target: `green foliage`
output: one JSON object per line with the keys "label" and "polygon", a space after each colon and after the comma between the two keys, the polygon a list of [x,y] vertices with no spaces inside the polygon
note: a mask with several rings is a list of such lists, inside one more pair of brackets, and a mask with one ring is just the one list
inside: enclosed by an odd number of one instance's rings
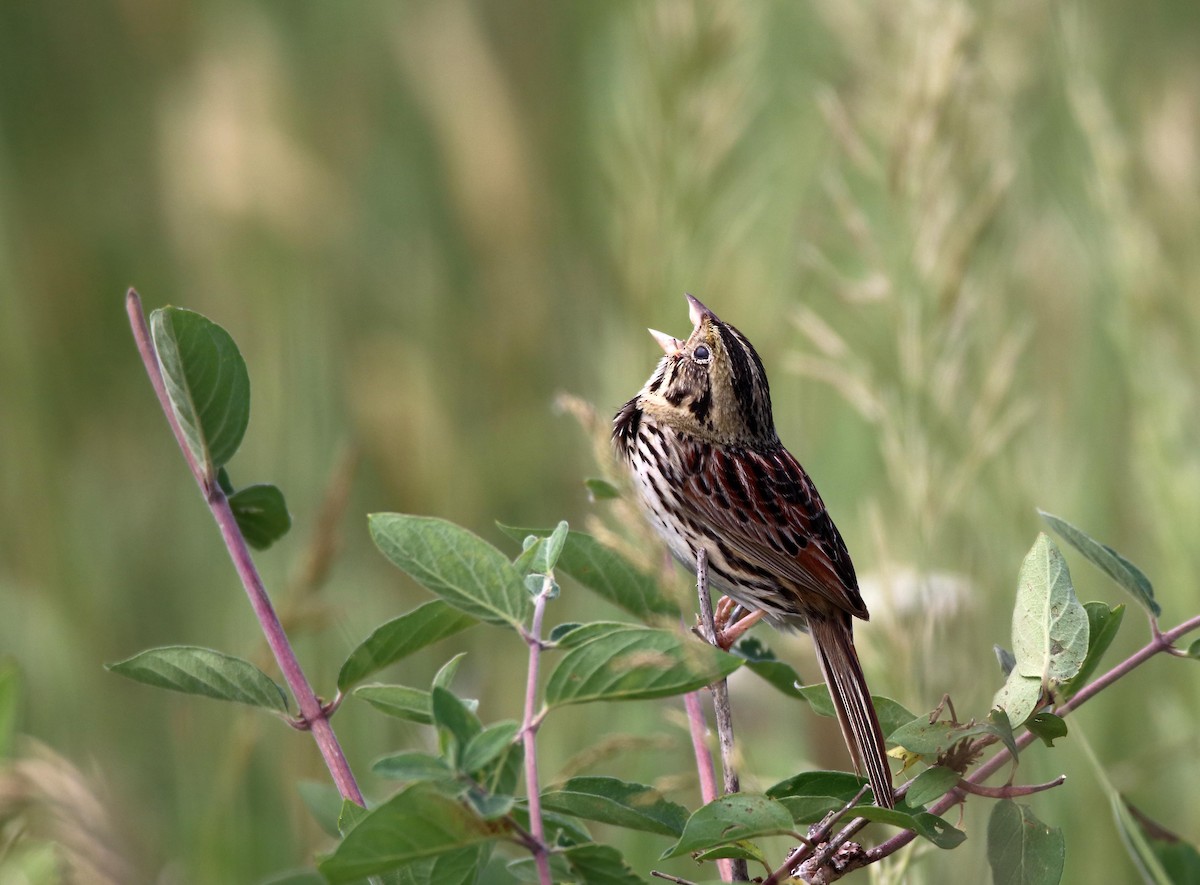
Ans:
{"label": "green foliage", "polygon": [[236,490],[229,497],[229,503],[239,527],[247,542],[256,549],[265,550],[287,533],[291,527],[291,520],[283,494],[276,486],[268,484],[256,484]]}
{"label": "green foliage", "polygon": [[[606,776],[575,777],[541,794],[537,821],[528,820],[534,806],[517,795],[526,750],[542,719],[527,705],[525,723],[510,719],[484,724],[475,701],[462,699],[449,689],[464,657],[456,654],[439,669],[428,691],[403,685],[357,685],[367,677],[481,621],[516,630],[537,656],[558,656],[545,685],[542,715],[568,705],[663,698],[694,691],[725,677],[743,665],[788,697],[806,701],[818,715],[836,715],[826,685],[801,686],[798,673],[756,638],[745,638],[731,655],[655,622],[678,617],[679,609],[651,578],[601,542],[560,522],[553,530],[502,529],[523,545],[513,561],[483,539],[446,520],[399,514],[374,514],[369,522],[372,539],[389,560],[439,597],[378,627],[347,656],[337,686],[387,715],[435,728],[438,752],[403,751],[386,754],[372,768],[378,776],[402,783],[400,792],[369,812],[321,785],[303,784],[300,793],[324,830],[343,839],[318,867],[329,882],[350,882],[381,875],[396,883],[470,883],[500,841],[531,847],[529,832],[553,833],[535,852],[557,880],[599,885],[643,882],[614,847],[597,843],[570,819],[582,819],[673,839],[662,860],[689,854],[699,862],[736,857],[771,864],[755,839],[779,835],[800,838],[799,828],[851,819],[906,829],[943,849],[956,848],[967,836],[929,809],[959,785],[977,749],[999,741],[1016,761],[1020,751],[1012,725],[1023,725],[1049,747],[1068,733],[1064,720],[1043,707],[1056,693],[1069,698],[1087,682],[1119,630],[1125,607],[1077,602],[1063,555],[1047,535],[1040,534],[1021,566],[1013,618],[1013,652],[1003,656],[1007,678],[986,721],[963,724],[916,716],[893,699],[875,698],[881,726],[909,763],[926,763],[894,810],[865,803],[862,777],[840,772],[801,772],[761,794],[724,795],[690,813],[651,787]],[[229,333],[197,314],[168,307],[151,316],[152,337],[183,443],[207,481],[226,493],[238,529],[248,543],[262,550],[287,532],[291,521],[281,491],[268,484],[234,490],[224,466],[241,443],[249,418],[249,381],[244,363]],[[286,696],[277,684],[247,661],[213,650],[182,646],[149,650],[108,668],[145,684],[288,712]],[[1051,885],[1062,877],[1063,833],[1040,823],[1028,808],[1005,799],[995,805],[988,828],[988,856],[996,883]],[[1157,826],[1139,820],[1109,786],[1118,827],[1146,878],[1165,882],[1167,866],[1186,875],[1196,864],[1196,851]],[[596,622],[559,624],[545,641],[538,635],[546,605],[559,597],[556,569],[645,623]],[[1148,581],[1135,565],[1059,518],[1042,513],[1052,528],[1131,593],[1155,617],[1159,610]],[[10,667],[0,680],[0,736],[10,748],[16,681]],[[522,880],[540,881],[536,856],[509,863],[508,870]],[[617,490],[601,480],[588,485],[595,499],[613,498]]]}
{"label": "green foliage", "polygon": [[281,687],[250,662],[215,650],[191,646],[172,646],[147,650],[123,661],[106,665],[106,669],[139,682],[175,691],[256,706],[282,713],[288,712],[287,698]]}
{"label": "green foliage", "polygon": [[[637,569],[618,553],[585,533],[572,531],[567,535],[558,560],[558,570],[578,581],[581,585],[641,620],[651,620],[656,616],[679,617],[680,611],[678,605],[665,596],[655,580]],[[549,530],[519,528],[501,525],[501,529],[516,541],[529,535],[544,536],[551,534]]]}
{"label": "green foliage", "polygon": [[988,857],[995,885],[1056,885],[1060,880],[1065,862],[1065,847],[1062,831],[1045,825],[1035,817],[1029,807],[1007,800],[1001,800],[993,808],[989,821],[987,836]]}
{"label": "green foliage", "polygon": [[695,811],[688,819],[677,842],[663,853],[664,859],[724,845],[729,845],[763,836],[792,834],[794,830],[792,815],[782,804],[766,796],[749,793],[739,793],[721,797]]}
{"label": "green foliage", "polygon": [[542,794],[543,808],[597,822],[679,838],[689,815],[682,806],[667,800],[654,788],[641,784],[624,782],[612,777],[575,777],[558,788]]}
{"label": "green foliage", "polygon": [[504,835],[505,827],[483,820],[454,798],[446,796],[430,783],[414,783],[364,816],[343,839],[334,852],[320,862],[318,867],[331,883],[352,882],[363,877],[401,868],[414,862],[453,854],[458,860],[477,859],[467,849],[480,843],[493,841]]}
{"label": "green foliage", "polygon": [[1140,569],[1110,547],[1094,539],[1076,527],[1056,516],[1039,510],[1040,515],[1053,530],[1134,597],[1151,616],[1158,617],[1161,613],[1161,608],[1155,599],[1152,584]]}
{"label": "green foliage", "polygon": [[1100,602],[1090,602],[1085,605],[1089,625],[1087,653],[1078,673],[1063,686],[1062,692],[1064,697],[1072,696],[1089,681],[1120,628],[1126,608],[1123,604],[1110,608],[1107,604]]}
{"label": "green foliage", "polygon": [[181,427],[187,448],[207,479],[213,482],[217,470],[230,460],[240,445],[249,422],[250,386],[247,368],[230,334],[202,315],[185,309],[168,307],[151,312],[150,323],[152,337],[172,410]]}
{"label": "green foliage", "polygon": [[1086,612],[1075,596],[1066,564],[1057,546],[1044,533],[1040,535],[1023,562],[1018,580],[1017,604],[1014,610],[1012,634],[1014,647],[1015,665],[1005,684],[995,697],[994,704],[1005,711],[1012,722],[1019,725],[1025,722],[1041,703],[1044,691],[1075,676],[1083,665],[1088,650],[1089,622]]}
{"label": "green foliage", "polygon": [[379,627],[353,651],[341,668],[338,678],[338,689],[345,692],[363,679],[427,646],[459,632],[477,623],[475,618],[439,600],[433,600],[406,614],[389,621]]}
{"label": "green foliage", "polygon": [[673,631],[627,624],[598,622],[580,627],[560,639],[559,646],[568,650],[553,671],[546,687],[546,701],[551,707],[604,700],[635,700],[661,698],[693,691],[731,673],[742,664],[739,659]]}
{"label": "green foliage", "polygon": [[369,520],[371,536],[376,545],[389,560],[447,603],[472,617],[493,624],[520,627],[531,613],[530,599],[524,588],[523,577],[501,552],[472,533],[441,519],[400,514],[373,514]]}

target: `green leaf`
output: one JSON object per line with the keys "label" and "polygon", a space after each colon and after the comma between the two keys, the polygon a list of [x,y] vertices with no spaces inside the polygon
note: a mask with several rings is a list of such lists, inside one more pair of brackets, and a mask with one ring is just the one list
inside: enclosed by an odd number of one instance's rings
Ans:
{"label": "green leaf", "polygon": [[445,734],[452,738],[455,748],[454,759],[461,769],[463,752],[469,741],[482,731],[482,726],[477,716],[457,697],[449,691],[440,687],[434,687],[431,692],[431,708],[435,725]]}
{"label": "green leaf", "polygon": [[433,600],[404,615],[388,621],[377,629],[352,652],[343,665],[338,677],[338,689],[344,692],[364,678],[435,642],[457,633],[477,623],[476,619],[438,600]]}
{"label": "green leaf", "polygon": [[512,742],[502,749],[500,755],[480,769],[473,771],[471,776],[488,792],[495,795],[509,795],[514,794],[523,772],[524,748],[522,742]]}
{"label": "green leaf", "polygon": [[490,821],[503,817],[509,813],[515,805],[516,799],[510,795],[496,795],[473,789],[464,796],[472,808],[482,819]]}
{"label": "green leaf", "polygon": [[1025,723],[1027,728],[1035,735],[1042,740],[1046,746],[1053,747],[1056,739],[1067,736],[1068,731],[1067,726],[1063,719],[1052,713],[1044,711],[1034,715]]}
{"label": "green leaf", "polygon": [[645,885],[645,880],[635,874],[618,851],[610,846],[598,844],[585,844],[566,849],[565,857],[578,885]]}
{"label": "green leaf", "polygon": [[224,329],[197,313],[173,307],[152,311],[150,318],[151,334],[169,401],[182,430],[185,444],[210,483],[215,477],[215,471],[230,460],[242,441],[249,420],[250,390],[246,366],[232,338]]}
{"label": "green leaf", "polygon": [[106,669],[137,681],[166,689],[261,707],[287,714],[288,704],[282,688],[250,662],[215,650],[190,646],[171,646],[147,650],[123,661],[106,665]]}
{"label": "green leaf", "polygon": [[[533,857],[527,856],[509,862],[505,868],[515,880],[533,885],[540,885],[541,881],[539,872]],[[568,883],[573,881],[574,874],[568,864],[563,853],[553,853],[548,857],[552,883]]]}
{"label": "green leaf", "polygon": [[937,758],[949,751],[954,745],[965,739],[982,735],[991,735],[1002,741],[1017,758],[1015,740],[1006,719],[996,719],[992,721],[957,724],[941,720],[931,723],[927,715],[914,719],[891,734],[890,741],[910,752],[926,758]]}
{"label": "green leaf", "polygon": [[455,774],[446,762],[440,757],[416,751],[406,751],[385,756],[377,760],[372,766],[372,771],[382,777],[403,782],[448,782],[454,780]]}
{"label": "green leaf", "polygon": [[[679,605],[662,594],[655,580],[637,569],[618,553],[585,533],[572,531],[568,534],[557,564],[557,570],[569,576],[588,589],[640,619],[649,620],[664,616],[676,618],[680,615]],[[501,525],[500,529],[518,542],[528,535],[547,536],[552,532],[545,529],[524,529]]]}
{"label": "green leaf", "polygon": [[1015,669],[994,697],[993,702],[996,708],[1005,711],[1017,724],[1023,724],[1039,706],[1043,698],[1044,688],[1042,680],[1036,677],[1021,676]]}
{"label": "green leaf", "polygon": [[911,806],[923,806],[939,798],[957,785],[960,777],[958,773],[948,768],[938,765],[929,768],[919,774],[910,786],[905,796],[905,802]]}
{"label": "green leaf", "polygon": [[[587,830],[578,820],[543,809],[543,821],[546,838],[546,844],[552,847],[567,847],[582,844],[589,844],[595,841]],[[513,809],[512,818],[523,831],[530,832],[530,824],[527,805],[523,801]]]}
{"label": "green leaf", "polygon": [[297,785],[298,793],[314,819],[326,834],[336,838],[341,834],[338,825],[343,800],[336,787],[329,783],[313,781],[300,781]]}
{"label": "green leaf", "polygon": [[1089,624],[1089,642],[1087,654],[1079,672],[1066,683],[1062,690],[1063,696],[1069,698],[1088,682],[1116,635],[1122,622],[1125,610],[1124,603],[1111,608],[1105,603],[1093,601],[1084,604]]}
{"label": "green leaf", "polygon": [[1078,673],[1087,655],[1089,634],[1089,623],[1086,611],[1075,596],[1066,564],[1059,549],[1049,537],[1041,533],[1022,564],[1013,619],[1013,639],[1016,664],[1005,684],[995,696],[994,705],[1004,710],[1014,725],[1021,725],[1036,710],[1044,688],[1069,680]]}
{"label": "green leaf", "polygon": [[283,494],[279,488],[270,484],[256,484],[238,490],[227,499],[241,533],[249,545],[258,550],[265,550],[289,531],[292,523]]}
{"label": "green leaf", "polygon": [[411,862],[390,874],[384,882],[388,885],[474,885],[479,871],[484,867],[491,851],[491,844],[483,844],[452,851],[435,857]]}
{"label": "green leaf", "polygon": [[780,834],[789,835],[793,832],[792,814],[782,804],[764,795],[748,793],[737,793],[724,796],[700,808],[690,816],[678,841],[663,853],[661,860],[757,837]]}
{"label": "green leaf", "polygon": [[[435,675],[432,681],[431,688],[435,688],[439,687],[449,689],[452,682],[462,661],[466,657],[467,652],[461,652],[456,654],[445,663],[438,671]],[[473,711],[477,705],[477,702],[468,705]]]}
{"label": "green leaf", "polygon": [[347,883],[372,875],[398,869],[415,861],[459,851],[469,846],[502,838],[507,830],[501,823],[482,820],[459,802],[442,794],[433,784],[417,783],[405,789],[366,815],[345,837],[338,847],[318,864],[319,870],[333,883]]}
{"label": "green leaf", "polygon": [[[910,722],[915,718],[913,713],[906,709],[903,705],[891,698],[872,695],[872,702],[880,721],[882,732],[890,743],[894,741],[890,736],[896,729]],[[831,699],[827,685],[823,683],[817,683],[812,685],[799,687],[798,691],[801,697],[807,700],[815,714],[830,718],[836,718],[836,710]]]}
{"label": "green leaf", "polygon": [[567,522],[561,521],[551,534],[545,536],[529,535],[533,540],[518,559],[518,570],[525,574],[550,575],[554,570],[566,541],[569,531]]}
{"label": "green leaf", "polygon": [[732,654],[745,660],[749,670],[760,677],[787,696],[798,698],[805,697],[798,687],[801,681],[796,670],[788,664],[778,660],[774,654],[758,637],[746,636],[730,650]]}
{"label": "green leaf", "polygon": [[1121,796],[1118,800],[1123,810],[1118,816],[1118,823],[1122,830],[1122,835],[1145,881],[1170,885],[1195,885],[1200,882],[1200,854],[1195,847],[1147,816]]}
{"label": "green leaf", "polygon": [[682,834],[688,815],[686,808],[667,800],[654,788],[642,784],[625,782],[612,777],[578,777],[568,780],[562,787],[542,794],[543,808],[594,821],[678,838]]}
{"label": "green leaf", "polygon": [[584,480],[584,484],[589,493],[589,499],[593,503],[603,500],[609,500],[619,498],[620,494],[619,490],[613,485],[605,480],[597,478],[589,478]]}
{"label": "green leaf", "polygon": [[356,827],[369,813],[367,809],[346,798],[342,803],[337,825],[338,831],[343,837]]}
{"label": "green leaf", "polygon": [[512,745],[520,729],[520,723],[512,720],[505,720],[489,725],[468,740],[462,754],[462,769],[467,772],[476,772],[493,762]]}
{"label": "green leaf", "polygon": [[492,624],[507,624],[520,629],[531,612],[531,601],[523,585],[522,576],[499,550],[469,531],[444,520],[428,517],[389,513],[372,514],[369,519],[371,535],[376,545],[390,561],[449,604],[474,617]]}
{"label": "green leaf", "polygon": [[788,778],[772,786],[765,792],[769,798],[780,799],[787,797],[835,797],[842,805],[854,798],[867,780],[851,773],[838,771],[806,771]]}
{"label": "green leaf", "polygon": [[1157,617],[1161,614],[1161,608],[1155,600],[1151,582],[1139,568],[1108,546],[1094,539],[1081,530],[1057,516],[1038,510],[1041,517],[1053,530],[1134,597],[1152,616]]}
{"label": "green leaf", "polygon": [[1186,655],[1194,659],[1200,659],[1200,638],[1192,642],[1188,647],[1186,651]]}
{"label": "green leaf", "polygon": [[944,849],[953,849],[964,842],[967,835],[938,816],[923,811],[911,812],[898,808],[890,809],[872,805],[855,806],[852,815],[905,829],[912,830],[938,847]]}
{"label": "green leaf", "polygon": [[572,645],[552,673],[545,690],[545,702],[550,707],[601,700],[629,700],[657,698],[681,694],[702,687],[728,675],[740,666],[740,660],[706,644],[672,631],[619,623],[599,623],[587,625],[567,635],[566,640],[579,640]]}
{"label": "green leaf", "polygon": [[405,686],[395,685],[372,684],[359,687],[352,692],[353,696],[362,699],[389,716],[422,724],[432,724],[431,698],[429,692]]}
{"label": "green leaf", "polygon": [[1048,827],[1036,818],[1028,806],[1020,805],[1006,799],[996,803],[990,816],[987,838],[987,853],[993,876],[994,885],[1056,885],[1061,880],[1065,857],[1065,845],[1061,829]]}

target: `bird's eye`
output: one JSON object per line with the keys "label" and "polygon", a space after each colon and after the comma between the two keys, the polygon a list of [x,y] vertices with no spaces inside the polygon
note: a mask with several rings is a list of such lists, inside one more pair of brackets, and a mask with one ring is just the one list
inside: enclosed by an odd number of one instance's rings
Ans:
{"label": "bird's eye", "polygon": [[701,344],[696,347],[693,352],[693,359],[700,363],[706,363],[710,358],[710,349],[705,345]]}

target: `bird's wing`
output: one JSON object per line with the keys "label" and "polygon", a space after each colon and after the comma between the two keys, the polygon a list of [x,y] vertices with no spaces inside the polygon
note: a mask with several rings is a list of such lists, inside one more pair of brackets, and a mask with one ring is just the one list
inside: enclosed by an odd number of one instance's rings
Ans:
{"label": "bird's wing", "polygon": [[[718,551],[722,546],[748,564],[755,574],[747,581],[749,594],[772,602],[764,607],[768,614],[800,615],[837,609],[866,620],[868,614],[858,589],[854,568],[845,545],[813,483],[798,461],[782,445],[764,452],[747,449],[728,450],[699,442],[683,463],[684,473],[678,490],[698,517],[716,529]],[[786,600],[777,599],[767,589],[773,582],[792,592]],[[807,608],[792,594],[815,593]]]}

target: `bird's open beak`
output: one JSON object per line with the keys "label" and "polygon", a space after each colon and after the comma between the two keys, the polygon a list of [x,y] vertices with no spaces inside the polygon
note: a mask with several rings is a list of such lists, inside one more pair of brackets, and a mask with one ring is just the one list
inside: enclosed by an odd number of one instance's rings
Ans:
{"label": "bird's open beak", "polygon": [[684,344],[680,340],[659,331],[652,329],[648,329],[650,333],[668,356],[673,356],[679,352],[682,348]]}
{"label": "bird's open beak", "polygon": [[698,328],[705,317],[709,317],[716,319],[715,314],[704,305],[696,298],[688,293],[684,293],[689,305],[689,316],[694,328]]}

